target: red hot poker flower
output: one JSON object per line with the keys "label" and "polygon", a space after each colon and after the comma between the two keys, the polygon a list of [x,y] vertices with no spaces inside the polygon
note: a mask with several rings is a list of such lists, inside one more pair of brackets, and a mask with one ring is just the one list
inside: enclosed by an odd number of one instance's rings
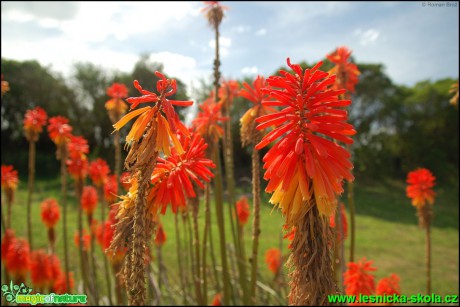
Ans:
{"label": "red hot poker flower", "polygon": [[112,98],[105,103],[105,107],[108,111],[110,117],[113,122],[117,121],[121,115],[125,114],[128,108],[127,104],[122,100],[128,96],[128,91],[127,87],[123,84],[119,83],[113,83],[107,90],[107,95]]}
{"label": "red hot poker flower", "polygon": [[164,231],[163,225],[161,223],[157,225],[157,228],[155,238],[155,243],[157,246],[161,246],[165,243],[166,239],[166,235]]}
{"label": "red hot poker flower", "polygon": [[69,142],[67,145],[68,151],[70,156],[77,155],[85,155],[89,153],[89,149],[88,142],[84,137],[80,136],[73,136],[73,134],[70,138]]}
{"label": "red hot poker flower", "polygon": [[106,181],[110,172],[110,169],[106,161],[100,158],[99,158],[94,161],[91,162],[89,166],[89,174],[94,184],[98,187],[102,186]]}
{"label": "red hot poker flower", "polygon": [[388,277],[382,278],[378,283],[376,289],[376,295],[395,295],[393,294],[400,295],[401,293],[399,282],[400,278],[396,274],[392,274]]}
{"label": "red hot poker flower", "polygon": [[[267,100],[269,96],[268,94],[269,86],[266,81],[265,78],[259,75],[253,82],[252,88],[248,83],[244,82],[243,85],[244,88],[240,90],[239,95],[240,96],[252,102],[255,105],[247,111],[240,119],[241,125],[241,132],[240,132],[243,144],[243,145],[248,144],[252,141],[253,134],[253,128],[255,124],[254,120],[258,117],[270,114],[277,111],[273,108],[262,105],[262,101]],[[263,89],[266,88],[265,92]]]}
{"label": "red hot poker flower", "polygon": [[229,119],[228,117],[223,117],[221,113],[222,104],[214,102],[213,94],[199,106],[201,110],[193,121],[192,125],[197,133],[198,133],[209,142],[217,142],[223,135],[224,131],[219,124],[223,123]]}
{"label": "red hot poker flower", "polygon": [[276,126],[273,130],[265,136],[255,148],[259,150],[280,137],[284,137],[272,147],[263,158],[265,171],[264,178],[269,181],[265,191],[274,192],[270,202],[280,207],[287,219],[288,223],[305,215],[309,208],[306,204],[307,200],[311,199],[313,191],[319,213],[328,216],[333,213],[337,202],[336,195],[343,193],[342,182],[344,178],[351,181],[355,178],[351,173],[352,165],[348,151],[324,136],[349,144],[354,143],[350,136],[356,133],[352,125],[346,123],[347,117],[347,112],[340,108],[348,105],[352,102],[348,100],[338,100],[338,95],[342,94],[345,90],[332,90],[328,87],[334,83],[336,77],[320,70],[321,61],[311,69],[302,70],[300,65],[292,64],[288,58],[287,63],[294,73],[280,70],[281,76],[272,76],[266,81],[273,88],[270,92],[271,101],[262,101],[263,106],[278,106],[283,108],[278,112],[257,118],[257,129],[261,130],[271,126]]}
{"label": "red hot poker flower", "polygon": [[277,274],[281,266],[281,252],[279,249],[275,248],[271,248],[266,251],[265,258],[265,260],[268,266],[269,270],[273,272],[275,274]]}
{"label": "red hot poker flower", "polygon": [[96,188],[92,186],[84,186],[81,198],[81,202],[82,210],[87,214],[92,214],[96,208],[97,207],[98,197]]}
{"label": "red hot poker flower", "polygon": [[205,189],[201,180],[209,182],[213,175],[209,168],[214,168],[215,164],[209,159],[205,158],[207,145],[199,134],[193,133],[190,138],[181,137],[180,141],[185,152],[181,154],[177,151],[175,147],[171,147],[171,155],[166,158],[157,158],[158,162],[153,172],[151,179],[153,186],[148,197],[149,202],[154,206],[151,208],[155,210],[160,207],[163,214],[166,212],[167,205],[171,202],[173,212],[176,213],[178,208],[185,206],[187,197],[196,197],[192,182],[195,182],[200,188]]}
{"label": "red hot poker flower", "polygon": [[75,152],[74,152],[70,154],[70,159],[67,160],[66,163],[68,170],[69,174],[77,181],[82,180],[87,176],[88,170],[88,161],[85,155],[83,154],[79,154]]}
{"label": "red hot poker flower", "polygon": [[117,196],[118,190],[117,179],[116,175],[109,175],[107,180],[105,184],[104,185],[104,198],[107,203],[111,204],[117,201],[118,197]]}
{"label": "red hot poker flower", "polygon": [[43,131],[43,126],[46,125],[47,119],[48,117],[45,111],[41,108],[37,106],[34,109],[26,111],[23,122],[25,135],[28,140],[36,142],[38,139],[39,134]]}
{"label": "red hot poker flower", "polygon": [[9,247],[16,238],[15,237],[15,233],[13,229],[6,229],[6,230],[1,242],[1,258],[2,262],[5,261],[6,261],[6,257]]}
{"label": "red hot poker flower", "polygon": [[49,228],[53,228],[59,220],[60,216],[60,208],[58,202],[53,198],[49,198],[44,200],[41,204],[41,217],[42,221],[48,229]]}
{"label": "red hot poker flower", "polygon": [[[116,130],[119,130],[132,119],[138,116],[126,138],[127,143],[137,142],[143,135],[147,126],[152,119],[156,120],[157,134],[156,145],[158,151],[167,150],[163,152],[168,156],[169,138],[177,146],[179,151],[183,151],[176,136],[177,128],[185,134],[189,133],[183,124],[182,124],[174,110],[173,105],[180,106],[189,106],[194,103],[191,101],[180,101],[166,98],[176,93],[177,89],[176,79],[168,79],[156,70],[155,75],[161,79],[157,83],[157,90],[159,95],[143,89],[137,80],[134,81],[134,86],[143,95],[140,97],[131,97],[126,100],[131,104],[130,108],[131,112],[126,115],[113,125]],[[152,108],[149,106],[134,110],[139,104],[151,102],[155,104]]]}
{"label": "red hot poker flower", "polygon": [[24,281],[30,266],[30,250],[29,245],[26,239],[22,238],[18,238],[13,240],[9,246],[6,256],[6,268],[9,274],[11,274],[15,279]]}
{"label": "red hot poker flower", "polygon": [[349,61],[349,58],[351,54],[351,50],[344,46],[336,48],[338,49],[326,57],[333,63],[336,64],[328,73],[337,75],[338,81],[333,85],[333,89],[345,89],[350,92],[355,92],[355,86],[358,82],[358,76],[361,74],[357,66]]}
{"label": "red hot poker flower", "polygon": [[56,116],[49,119],[48,131],[51,139],[57,146],[67,143],[70,139],[72,130],[72,127],[67,123],[69,122],[67,118],[60,116]]}
{"label": "red hot poker flower", "polygon": [[229,107],[232,103],[235,97],[238,96],[239,89],[240,87],[237,81],[233,80],[228,80],[230,81],[222,82],[218,92],[219,103],[223,103],[228,100],[228,102]]}
{"label": "red hot poker flower", "polygon": [[219,1],[204,1],[205,7],[200,10],[206,15],[206,17],[210,25],[214,28],[217,28],[220,24],[224,16],[224,10],[228,10],[228,7],[224,6],[219,3]]}
{"label": "red hot poker flower", "polygon": [[416,207],[420,207],[425,206],[427,202],[432,205],[434,202],[435,193],[432,189],[434,186],[436,178],[433,175],[428,169],[423,168],[419,168],[413,171],[408,174],[406,182],[408,183],[406,190],[407,197],[412,198],[412,205]]}
{"label": "red hot poker flower", "polygon": [[354,295],[358,296],[359,294],[368,295],[373,295],[375,290],[374,277],[370,272],[378,270],[372,266],[373,261],[366,261],[366,257],[356,263],[352,262],[348,262],[348,270],[344,274],[344,279],[345,293],[348,295]]}
{"label": "red hot poker flower", "polygon": [[44,249],[40,249],[32,252],[31,255],[30,267],[31,269],[31,279],[34,286],[40,289],[45,289],[49,287],[53,280],[53,273],[51,265],[49,260],[49,256]]}
{"label": "red hot poker flower", "polygon": [[211,304],[211,306],[222,306],[222,294],[218,293],[216,293]]}
{"label": "red hot poker flower", "polygon": [[17,170],[14,170],[12,165],[2,165],[1,168],[1,184],[2,188],[7,189],[16,190],[19,181],[18,178],[18,174]]}
{"label": "red hot poker flower", "polygon": [[239,201],[237,201],[236,206],[236,211],[239,223],[242,226],[244,226],[247,222],[250,215],[250,209],[247,198],[245,197],[241,197]]}

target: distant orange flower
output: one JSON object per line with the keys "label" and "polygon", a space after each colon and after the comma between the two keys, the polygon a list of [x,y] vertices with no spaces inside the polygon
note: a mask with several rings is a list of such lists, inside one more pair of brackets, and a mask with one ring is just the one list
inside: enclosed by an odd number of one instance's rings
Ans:
{"label": "distant orange flower", "polygon": [[237,80],[230,80],[222,82],[219,88],[218,93],[219,103],[223,103],[223,102],[227,101],[229,106],[230,106],[234,99],[234,98],[238,96],[240,86]]}
{"label": "distant orange flower", "polygon": [[338,82],[333,85],[333,89],[345,89],[351,92],[355,92],[355,86],[358,82],[358,76],[361,74],[357,66],[349,61],[349,58],[351,54],[351,50],[344,46],[337,48],[333,53],[326,56],[332,63],[336,64],[328,73],[337,75]]}
{"label": "distant orange flower", "polygon": [[[90,246],[91,237],[87,232],[84,228],[81,236],[83,240],[83,250],[85,251],[89,250]],[[80,245],[80,234],[77,230],[74,235],[74,242],[77,247],[81,246]]]}
{"label": "distant orange flower", "polygon": [[107,203],[111,204],[117,201],[118,197],[117,198],[118,191],[117,176],[115,175],[109,175],[105,184],[104,185],[104,198]]}
{"label": "distant orange flower", "polygon": [[69,141],[71,136],[72,128],[68,123],[70,121],[66,118],[61,116],[56,116],[49,119],[49,124],[47,128],[51,139],[57,146],[64,144],[65,144]]}
{"label": "distant orange flower", "polygon": [[4,79],[3,73],[1,76],[1,96],[2,96],[7,92],[10,90],[9,84],[7,80],[6,82]]}
{"label": "distant orange flower", "polygon": [[69,272],[68,278],[69,280],[69,285],[70,289],[67,289],[66,283],[65,272],[61,271],[59,275],[57,277],[54,283],[53,289],[52,291],[57,294],[61,294],[70,293],[72,292],[74,287],[74,283],[73,272]]}
{"label": "distant orange flower", "polygon": [[218,293],[216,293],[211,304],[211,306],[222,306],[222,294]]}
{"label": "distant orange flower", "polygon": [[408,186],[406,189],[407,198],[408,197],[412,199],[412,205],[416,207],[425,206],[427,202],[431,205],[434,203],[435,192],[431,189],[434,187],[436,178],[433,175],[428,169],[423,168],[419,168],[415,170],[408,173],[407,180]]}
{"label": "distant orange flower", "polygon": [[401,291],[400,289],[399,282],[400,278],[396,274],[392,274],[388,277],[382,278],[378,283],[376,289],[376,295],[401,295]]}
{"label": "distant orange flower", "polygon": [[222,104],[216,103],[214,102],[213,93],[209,98],[202,103],[199,107],[201,110],[197,115],[196,119],[193,120],[192,125],[197,133],[198,133],[209,142],[216,142],[223,136],[224,130],[219,124],[223,123],[229,119],[228,117],[223,117],[221,113]]}
{"label": "distant orange flower", "polygon": [[269,98],[269,91],[270,87],[267,83],[265,78],[259,75],[253,82],[252,88],[247,82],[242,83],[244,88],[240,90],[239,95],[240,96],[252,102],[254,105],[253,107],[247,110],[240,120],[241,126],[241,132],[240,132],[243,144],[244,145],[248,144],[252,141],[253,133],[253,128],[255,124],[254,120],[258,117],[270,114],[276,112],[275,109],[268,106],[265,106],[261,103]]}
{"label": "distant orange flower", "polygon": [[120,182],[123,188],[127,191],[128,191],[131,185],[129,181],[131,176],[132,175],[128,172],[123,172],[120,177]]}
{"label": "distant orange flower", "polygon": [[[338,232],[337,233],[337,237],[339,241],[341,241],[346,240],[346,239],[348,235],[348,223],[344,204],[340,203],[339,207],[340,207],[341,214],[342,232],[342,233]],[[335,228],[336,220],[336,216],[335,214],[330,216],[330,219],[329,224],[331,228]],[[343,232],[343,237],[342,239],[342,234]]]}
{"label": "distant orange flower", "polygon": [[47,119],[48,117],[45,111],[40,107],[38,106],[33,109],[26,111],[23,122],[25,135],[28,140],[36,142],[38,139],[39,134],[43,131],[43,126],[46,125]]}
{"label": "distant orange flower", "polygon": [[458,104],[459,96],[459,81],[458,81],[453,84],[452,84],[450,89],[449,92],[450,93],[454,94],[450,100],[450,102],[452,105],[456,105]]}
{"label": "distant orange flower", "polygon": [[82,136],[77,136],[71,135],[70,138],[69,142],[67,145],[68,151],[70,156],[75,155],[85,155],[89,153],[89,148],[88,141]]}
{"label": "distant orange flower", "polygon": [[100,158],[99,158],[94,161],[92,161],[89,165],[89,173],[90,177],[93,182],[97,187],[101,187],[106,181],[110,172],[110,169],[106,161]]}
{"label": "distant orange flower", "polygon": [[128,96],[128,91],[127,87],[123,84],[119,83],[113,83],[107,90],[107,95],[112,98],[105,103],[105,107],[108,111],[112,122],[116,122],[119,118],[121,116],[126,113],[128,107],[123,100],[125,98]]}
{"label": "distant orange flower", "polygon": [[74,151],[70,153],[69,157],[71,158],[66,161],[67,168],[70,175],[77,181],[85,179],[88,173],[88,161],[86,155],[82,154],[78,154],[80,153]]}
{"label": "distant orange flower", "polygon": [[17,170],[14,170],[12,165],[2,165],[1,168],[1,185],[4,191],[7,196],[9,202],[13,202],[14,198],[14,192],[17,188],[18,183],[19,183]]}
{"label": "distant orange flower", "polygon": [[6,229],[6,230],[3,237],[1,241],[1,258],[2,262],[5,261],[6,261],[6,257],[9,247],[16,238],[15,235],[14,229]]}
{"label": "distant orange flower", "polygon": [[156,233],[155,238],[155,243],[157,246],[161,246],[165,243],[166,239],[166,235],[164,231],[163,225],[161,223],[157,225]]}
{"label": "distant orange flower", "polygon": [[172,210],[176,214],[178,207],[185,206],[187,197],[191,198],[196,196],[192,183],[195,182],[202,190],[204,186],[201,180],[209,182],[213,175],[209,168],[214,168],[215,164],[209,159],[205,158],[207,145],[201,136],[193,132],[190,138],[184,137],[180,138],[181,147],[185,150],[182,154],[178,152],[175,147],[171,146],[171,154],[166,158],[159,157],[151,178],[151,182],[153,187],[148,197],[149,202],[154,205],[152,209],[161,208],[161,213],[164,214],[168,204],[171,204]]}
{"label": "distant orange flower", "polygon": [[275,248],[271,248],[266,251],[265,256],[265,260],[268,266],[269,270],[273,272],[275,274],[277,274],[281,266],[281,252],[279,249]]}
{"label": "distant orange flower", "polygon": [[9,274],[13,276],[16,280],[20,281],[24,281],[30,266],[30,251],[29,244],[26,239],[22,238],[15,238],[9,245],[5,261],[6,268]]}
{"label": "distant orange flower", "polygon": [[366,261],[366,257],[356,263],[354,262],[349,262],[347,266],[348,266],[348,270],[344,274],[344,279],[345,293],[348,295],[354,295],[358,296],[359,294],[368,295],[373,295],[375,290],[374,277],[370,272],[378,270],[372,266],[373,261]]}
{"label": "distant orange flower", "polygon": [[242,226],[244,226],[247,222],[250,215],[250,209],[247,198],[245,197],[241,197],[239,201],[236,202],[236,211],[239,223]]}
{"label": "distant orange flower", "polygon": [[41,204],[41,217],[42,221],[48,229],[49,228],[53,228],[59,220],[60,216],[60,208],[58,203],[56,199],[52,198],[49,198],[44,200]]}
{"label": "distant orange flower", "polygon": [[39,249],[31,253],[30,267],[31,271],[31,279],[34,286],[40,289],[44,289],[49,287],[53,280],[53,275],[52,268],[50,264],[49,257],[45,250]]}
{"label": "distant orange flower", "polygon": [[92,186],[85,186],[82,193],[81,200],[81,206],[83,211],[87,214],[92,214],[96,208],[97,206],[98,198],[97,189]]}
{"label": "distant orange flower", "polygon": [[276,126],[273,130],[264,136],[262,141],[254,147],[259,150],[283,136],[267,153],[263,158],[265,171],[264,178],[269,181],[265,191],[274,193],[269,202],[280,207],[289,224],[295,219],[304,216],[309,209],[306,202],[314,195],[319,213],[328,216],[334,212],[337,202],[337,196],[343,192],[342,182],[344,178],[352,182],[354,178],[351,172],[352,166],[349,152],[328,138],[350,144],[354,142],[349,136],[356,133],[352,125],[345,123],[348,117],[346,111],[339,108],[351,104],[350,100],[338,100],[338,96],[346,90],[332,90],[328,87],[334,83],[336,77],[320,70],[321,61],[311,69],[303,70],[298,64],[292,64],[288,58],[287,63],[294,73],[280,71],[281,76],[272,76],[266,80],[273,89],[269,93],[272,101],[263,101],[261,105],[284,107],[281,111],[257,118],[257,129],[261,130],[271,126]]}
{"label": "distant orange flower", "polygon": [[[187,130],[180,120],[174,110],[173,105],[180,106],[189,106],[194,103],[191,101],[182,101],[166,99],[177,92],[177,87],[176,80],[167,78],[156,70],[155,75],[160,79],[157,83],[157,90],[159,95],[143,89],[137,80],[134,81],[134,86],[143,95],[140,97],[131,97],[126,100],[131,104],[130,108],[131,112],[127,114],[114,125],[115,130],[119,130],[132,119],[138,116],[126,138],[126,142],[129,144],[136,142],[142,137],[148,124],[153,120],[156,121],[154,125],[157,129],[156,144],[157,151],[162,151],[169,156],[169,138],[176,145],[179,152],[183,152],[176,135],[177,128],[187,135]],[[155,103],[153,107],[149,106],[134,110],[139,104],[149,102]]]}
{"label": "distant orange flower", "polygon": [[219,3],[219,1],[204,1],[204,2],[206,6],[200,10],[206,15],[206,16],[210,25],[215,28],[217,28],[220,24],[224,16],[224,10],[228,10],[228,7],[224,6]]}

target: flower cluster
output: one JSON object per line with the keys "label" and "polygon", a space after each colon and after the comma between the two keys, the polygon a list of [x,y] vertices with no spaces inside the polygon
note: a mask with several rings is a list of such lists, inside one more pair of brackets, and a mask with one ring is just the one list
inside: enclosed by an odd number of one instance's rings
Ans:
{"label": "flower cluster", "polygon": [[346,47],[342,46],[337,48],[331,55],[327,55],[327,59],[336,65],[328,73],[337,75],[337,82],[333,86],[334,89],[345,89],[352,93],[355,91],[355,86],[358,82],[358,78],[360,74],[360,72],[357,66],[349,61],[349,58],[351,54],[351,50]]}
{"label": "flower cluster", "polygon": [[434,186],[436,178],[433,175],[428,169],[420,168],[408,173],[407,180],[408,186],[406,189],[407,198],[408,197],[412,199],[412,205],[416,207],[420,207],[424,206],[428,203],[432,205],[434,202],[435,193],[432,189]]}
{"label": "flower cluster", "polygon": [[46,124],[48,117],[45,111],[41,108],[37,106],[34,109],[26,111],[23,122],[24,128],[24,132],[27,140],[35,142],[38,140],[39,135],[43,130],[43,126]]}
{"label": "flower cluster", "polygon": [[128,91],[127,87],[123,84],[119,83],[113,83],[106,91],[107,95],[112,98],[105,103],[105,108],[107,109],[110,118],[113,123],[117,122],[121,116],[125,114],[128,108],[127,104],[122,100],[128,96]]}
{"label": "flower cluster", "polygon": [[[342,182],[344,178],[350,181],[354,179],[351,173],[352,165],[348,151],[333,141],[334,140],[350,144],[354,141],[349,137],[356,133],[352,125],[345,123],[348,117],[346,111],[340,108],[349,105],[351,101],[338,99],[338,95],[342,94],[346,90],[333,90],[329,88],[335,81],[335,76],[331,76],[327,73],[320,70],[321,62],[310,69],[303,70],[300,65],[292,64],[288,58],[287,63],[294,73],[280,70],[281,76],[271,76],[267,81],[272,88],[269,97],[273,100],[266,100],[261,103],[265,106],[277,106],[283,109],[272,114],[261,116],[256,119],[259,130],[274,126],[273,130],[267,134],[255,148],[259,150],[283,136],[282,140],[276,143],[263,158],[265,171],[264,178],[269,181],[265,191],[274,192],[270,202],[280,207],[288,223],[304,216],[312,204],[316,203],[319,213],[329,216],[333,213],[337,203],[336,196],[343,192]],[[315,202],[310,201],[314,198]]]}

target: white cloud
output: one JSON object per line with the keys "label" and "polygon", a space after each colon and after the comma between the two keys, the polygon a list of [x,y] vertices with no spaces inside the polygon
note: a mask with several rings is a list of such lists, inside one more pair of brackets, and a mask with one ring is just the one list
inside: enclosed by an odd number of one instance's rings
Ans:
{"label": "white cloud", "polygon": [[235,27],[234,28],[233,26],[231,30],[236,32],[239,33],[243,33],[247,32],[251,30],[251,26],[245,25],[240,25]]}
{"label": "white cloud", "polygon": [[[232,41],[230,38],[221,36],[219,39],[219,48],[221,56],[224,57],[228,55],[229,53],[229,49],[232,43]],[[209,41],[209,45],[214,51],[215,47],[215,39],[213,39]]]}
{"label": "white cloud", "polygon": [[358,29],[355,30],[354,34],[360,38],[360,44],[364,46],[370,45],[376,41],[380,35],[380,32],[374,29],[369,29],[365,31],[362,30],[358,28]]}
{"label": "white cloud", "polygon": [[262,36],[266,34],[267,32],[268,31],[264,28],[262,28],[258,30],[255,32],[255,35],[260,36]]}
{"label": "white cloud", "polygon": [[245,67],[241,69],[241,73],[244,75],[254,75],[258,73],[258,68],[255,66],[251,66],[253,67]]}

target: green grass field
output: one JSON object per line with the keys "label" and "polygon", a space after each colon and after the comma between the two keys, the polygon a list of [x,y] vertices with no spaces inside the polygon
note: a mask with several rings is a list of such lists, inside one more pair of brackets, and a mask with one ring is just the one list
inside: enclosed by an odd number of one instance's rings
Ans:
{"label": "green grass field", "polygon": [[[399,275],[402,294],[409,295],[425,292],[425,242],[424,231],[419,228],[415,209],[405,195],[405,183],[401,181],[387,181],[383,183],[357,182],[355,183],[356,223],[356,259],[366,258],[374,261],[374,266],[378,268],[376,272],[376,282],[382,277],[395,273]],[[442,295],[459,294],[459,238],[458,187],[446,187],[435,187],[437,195],[434,207],[434,221],[432,227],[432,289],[434,293]],[[280,241],[283,218],[277,210],[272,211],[272,207],[268,202],[268,195],[263,196],[264,203],[261,214],[261,231],[259,261],[263,281],[269,281],[274,277],[265,264],[265,252],[268,248],[280,246]],[[37,181],[32,208],[33,218],[34,248],[47,248],[47,231],[40,220],[40,204],[44,199],[52,197],[60,201],[60,183],[58,179],[50,181]],[[162,220],[168,240],[163,247],[163,258],[171,282],[178,279],[177,252],[172,211],[168,210]],[[68,199],[69,211],[69,228],[70,266],[75,275],[76,282],[80,279],[78,251],[73,242],[73,237],[77,227],[77,214],[75,196],[72,182],[70,182]],[[18,236],[26,236],[26,222],[27,182],[22,181],[19,186],[13,206],[12,224]],[[252,243],[251,218],[245,229],[246,256],[250,254]],[[63,265],[62,223],[60,221],[57,228],[57,251]],[[218,232],[216,223],[213,223],[214,248],[216,252],[216,258],[220,258],[217,238]],[[99,279],[103,285],[102,255],[98,247],[100,271],[98,269]],[[249,196],[249,184],[241,184],[247,187],[238,191]],[[288,254],[287,242],[282,242],[283,254]],[[200,210],[200,226],[204,226],[204,213]],[[227,243],[232,242],[229,226],[227,232]],[[346,243],[346,258],[348,259],[349,238]],[[181,251],[186,252],[183,241]],[[99,218],[101,213],[97,212],[94,217]],[[152,252],[156,258],[156,249],[152,249]],[[1,210],[6,214],[4,203]],[[184,231],[180,233],[184,240]],[[228,210],[224,211],[228,218]],[[208,258],[208,264],[212,261]]]}

